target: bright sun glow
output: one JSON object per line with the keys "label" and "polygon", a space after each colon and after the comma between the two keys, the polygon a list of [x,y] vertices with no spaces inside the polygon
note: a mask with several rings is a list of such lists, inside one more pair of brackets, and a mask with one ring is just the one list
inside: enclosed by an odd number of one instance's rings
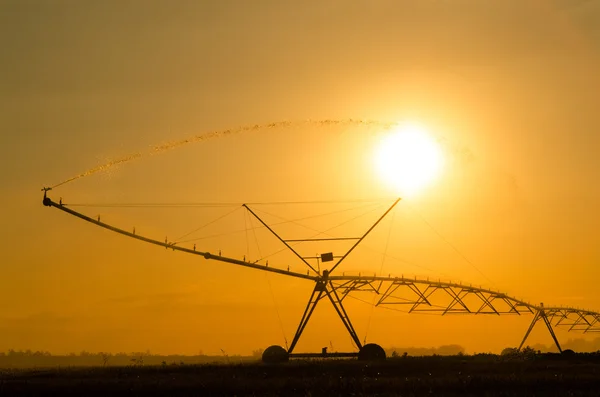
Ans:
{"label": "bright sun glow", "polygon": [[441,149],[437,143],[422,126],[414,124],[400,124],[382,139],[376,153],[375,162],[378,176],[402,195],[414,196],[439,176],[443,165],[443,155]]}

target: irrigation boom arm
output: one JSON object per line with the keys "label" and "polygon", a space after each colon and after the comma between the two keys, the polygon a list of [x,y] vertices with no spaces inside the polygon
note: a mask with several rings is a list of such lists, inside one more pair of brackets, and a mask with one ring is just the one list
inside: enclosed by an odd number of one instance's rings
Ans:
{"label": "irrigation boom arm", "polygon": [[174,250],[201,256],[208,260],[210,259],[237,265],[270,272],[282,274],[289,276],[311,280],[315,281],[318,277],[286,270],[269,267],[245,261],[213,254],[209,252],[203,252],[175,245],[175,243],[164,242],[143,236],[121,229],[100,221],[99,219],[94,219],[71,209],[59,203],[53,201],[44,194],[43,204],[49,207],[53,207],[91,223],[114,232],[142,241]]}
{"label": "irrigation boom arm", "polygon": [[[600,312],[571,307],[535,305],[515,298],[501,292],[465,284],[445,281],[402,277],[336,275],[330,274],[339,264],[393,208],[399,200],[395,201],[392,205],[330,270],[319,274],[313,267],[308,265],[318,275],[310,275],[266,266],[241,260],[182,247],[167,241],[160,241],[130,232],[89,217],[51,200],[46,194],[50,188],[44,188],[43,205],[53,207],[103,228],[144,242],[222,262],[313,281],[315,286],[288,352],[291,354],[314,310],[318,302],[326,297],[330,300],[356,346],[360,350],[362,345],[343,305],[345,298],[354,292],[369,292],[380,295],[375,306],[390,308],[397,307],[405,307],[409,313],[428,312],[432,314],[478,314],[483,315],[534,314],[534,318],[521,343],[519,349],[523,346],[535,324],[541,320],[545,323],[559,351],[562,351],[552,327],[561,327],[571,331],[578,331],[586,333],[600,332]],[[309,264],[299,255],[281,238],[261,220],[263,224],[306,264]],[[260,220],[247,206],[245,207]]]}

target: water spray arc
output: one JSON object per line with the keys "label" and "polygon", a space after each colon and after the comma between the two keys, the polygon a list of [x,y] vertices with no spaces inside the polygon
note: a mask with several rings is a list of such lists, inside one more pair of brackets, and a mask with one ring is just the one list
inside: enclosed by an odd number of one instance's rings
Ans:
{"label": "water spray arc", "polygon": [[257,124],[203,133],[191,136],[187,138],[156,145],[152,145],[148,150],[135,153],[109,161],[106,163],[92,168],[52,186],[48,189],[56,188],[74,181],[78,179],[111,169],[111,168],[140,159],[144,157],[157,155],[170,150],[186,145],[205,141],[227,136],[267,129],[299,127],[305,126],[324,127],[342,126],[346,125],[365,126],[374,126],[383,129],[388,129],[397,124],[393,123],[373,120],[351,119],[323,119],[321,120],[285,121],[280,121],[263,124]]}
{"label": "water spray arc", "polygon": [[[311,266],[308,260],[312,258],[300,255],[289,243],[293,241],[312,241],[317,239],[285,239],[268,226],[247,204],[242,205],[288,249],[308,266],[308,272],[302,273],[246,261],[202,251],[177,245],[173,242],[156,240],[122,229],[75,211],[66,204],[54,202],[47,194],[52,188],[44,188],[43,206],[55,208],[83,220],[116,233],[151,244],[217,261],[311,281],[315,284],[292,341],[288,349],[278,346],[271,346],[264,351],[263,360],[269,362],[287,361],[291,357],[356,357],[367,360],[385,359],[385,353],[381,347],[372,343],[362,344],[344,307],[343,301],[354,292],[371,292],[378,296],[375,306],[394,310],[399,307],[407,308],[408,313],[424,313],[444,315],[516,315],[533,314],[534,317],[518,349],[523,346],[533,328],[540,320],[544,322],[559,351],[563,351],[554,332],[555,327],[587,333],[600,331],[600,312],[567,307],[536,305],[514,298],[502,292],[461,283],[417,278],[369,275],[354,276],[334,273],[337,268],[365,238],[394,208],[401,199],[396,199],[363,235],[343,238],[355,242],[343,255],[335,256],[330,252],[323,253],[319,258],[322,264],[332,262],[330,269]],[[325,297],[331,303],[356,347],[357,352],[345,353],[327,353],[326,348],[320,353],[295,353],[294,350],[317,305]],[[317,240],[337,240],[335,237]]]}

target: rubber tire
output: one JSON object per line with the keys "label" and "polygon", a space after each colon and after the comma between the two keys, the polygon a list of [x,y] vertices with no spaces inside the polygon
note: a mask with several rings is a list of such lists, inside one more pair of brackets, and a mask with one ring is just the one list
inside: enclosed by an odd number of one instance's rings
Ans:
{"label": "rubber tire", "polygon": [[370,343],[363,346],[360,350],[358,356],[358,360],[363,361],[386,361],[386,353],[382,347],[374,343]]}
{"label": "rubber tire", "polygon": [[262,362],[270,364],[276,364],[285,362],[289,361],[289,355],[287,351],[282,347],[278,345],[274,345],[269,347],[263,352],[262,357]]}

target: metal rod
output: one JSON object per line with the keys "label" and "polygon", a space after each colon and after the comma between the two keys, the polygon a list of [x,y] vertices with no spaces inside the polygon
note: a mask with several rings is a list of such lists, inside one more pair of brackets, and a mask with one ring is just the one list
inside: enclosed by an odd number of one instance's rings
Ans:
{"label": "metal rod", "polygon": [[255,213],[245,204],[243,204],[243,208],[244,207],[264,226],[276,237],[291,251],[314,272],[317,274],[321,274],[312,266],[297,252],[271,228]]}
{"label": "metal rod", "polygon": [[520,351],[522,348],[528,337],[535,325],[538,320],[539,320],[540,316],[541,310],[537,310],[535,314],[533,319],[523,339],[517,350]]}
{"label": "metal rod", "polygon": [[552,328],[551,324],[549,320],[546,316],[546,315],[542,310],[541,314],[541,318],[542,317],[554,341],[560,353],[562,353],[562,350],[557,338]]}
{"label": "metal rod", "polygon": [[363,240],[380,222],[396,205],[402,198],[398,198],[372,226],[365,233],[350,249],[330,270],[330,273],[334,271],[344,260]]}
{"label": "metal rod", "polygon": [[[319,284],[317,283],[305,310],[304,314],[297,329],[296,333],[288,350],[288,353],[292,353],[294,348],[303,332],[311,316],[323,293],[322,289],[318,290]],[[312,298],[314,297],[317,292],[318,292],[317,298],[313,302]]]}
{"label": "metal rod", "polygon": [[311,276],[304,274],[260,265],[218,255],[215,255],[208,252],[195,251],[195,250],[177,246],[173,243],[165,242],[156,240],[115,227],[77,212],[63,205],[58,204],[54,202],[49,198],[45,198],[44,205],[56,208],[93,224],[112,231],[141,241],[160,246],[173,250],[201,256],[205,258],[238,265],[255,269],[276,273],[309,280],[316,280],[316,276]]}
{"label": "metal rod", "polygon": [[[318,256],[310,256],[308,257],[302,257],[305,259],[314,259],[318,260],[322,257]],[[333,258],[341,258],[341,256],[333,256]]]}
{"label": "metal rod", "polygon": [[320,238],[300,239],[286,239],[282,241],[289,242],[300,242],[319,241],[330,241],[351,240],[357,240],[361,238],[359,237],[347,237],[335,238],[331,237],[333,238]]}

